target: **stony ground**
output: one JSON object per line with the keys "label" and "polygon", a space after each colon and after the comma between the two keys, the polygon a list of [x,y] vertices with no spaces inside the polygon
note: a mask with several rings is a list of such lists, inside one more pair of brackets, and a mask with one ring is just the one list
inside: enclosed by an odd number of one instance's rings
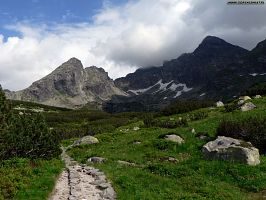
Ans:
{"label": "stony ground", "polygon": [[55,187],[54,191],[49,200],[103,200],[107,199],[112,200],[116,199],[116,194],[110,183],[107,180],[103,172],[101,172],[97,169],[83,165],[80,165],[66,154],[66,149],[63,149],[62,158],[66,165],[66,170],[63,171],[58,180]]}

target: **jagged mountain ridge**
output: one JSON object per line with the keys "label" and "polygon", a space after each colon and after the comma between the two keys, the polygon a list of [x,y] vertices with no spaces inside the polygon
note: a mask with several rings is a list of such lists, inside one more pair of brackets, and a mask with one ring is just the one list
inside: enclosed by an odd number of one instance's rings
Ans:
{"label": "jagged mountain ridge", "polygon": [[84,69],[81,61],[75,58],[71,58],[71,59],[64,63],[53,71],[53,72],[41,79],[35,82],[29,87],[23,90],[15,92],[6,91],[6,94],[9,99],[17,100],[30,101],[36,102],[48,105],[63,107],[73,108],[82,106],[88,103],[93,103],[99,105],[108,100],[114,95],[119,95],[123,96],[127,94],[121,90],[114,85],[114,81],[108,77],[108,73],[104,71],[104,69],[93,66]]}
{"label": "jagged mountain ridge", "polygon": [[[195,50],[191,53],[186,53],[175,59],[165,62],[162,66],[145,68],[136,70],[136,72],[129,74],[125,77],[120,78],[115,80],[115,84],[120,88],[129,93],[131,97],[115,97],[107,104],[106,109],[112,112],[119,110],[119,106],[123,107],[123,103],[127,105],[132,104],[139,103],[143,110],[158,109],[162,106],[178,99],[203,99],[224,100],[232,98],[256,83],[266,81],[266,50],[265,46],[266,40],[259,43],[253,50],[249,51],[241,47],[229,43],[217,37],[211,36],[207,36]],[[146,106],[148,100],[153,106]],[[120,108],[124,111],[131,111],[124,108]]]}

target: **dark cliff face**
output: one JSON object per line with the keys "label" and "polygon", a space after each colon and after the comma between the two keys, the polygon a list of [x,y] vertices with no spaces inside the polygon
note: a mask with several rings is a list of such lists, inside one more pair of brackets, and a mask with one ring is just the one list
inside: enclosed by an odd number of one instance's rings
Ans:
{"label": "dark cliff face", "polygon": [[194,52],[181,55],[179,58],[171,60],[166,62],[160,67],[146,68],[137,70],[136,72],[128,75],[126,77],[115,80],[116,85],[124,90],[145,88],[157,82],[161,79],[167,82],[174,80],[178,82],[182,82],[187,84],[191,86],[205,82],[210,81],[215,73],[217,73],[220,71],[228,69],[238,71],[240,65],[244,62],[243,59],[248,53],[248,51],[240,47],[232,45],[219,38],[211,36],[207,36],[202,42]]}
{"label": "dark cliff face", "polygon": [[[125,102],[139,101],[140,96],[150,94],[154,105],[157,103],[157,107],[178,99],[200,99],[225,100],[230,99],[234,96],[245,90],[252,85],[256,83],[266,81],[266,56],[266,40],[261,42],[251,51],[245,49],[231,44],[217,37],[211,36],[207,36],[195,50],[191,53],[186,53],[175,59],[166,62],[160,67],[146,68],[137,70],[135,73],[130,74],[125,77],[115,80],[116,85],[126,91],[143,91],[138,93],[130,93],[131,97],[126,98],[120,101]],[[159,90],[164,86],[160,83],[166,84],[169,83],[164,90]],[[184,83],[187,87],[174,87]],[[142,90],[153,86],[154,89]]]}

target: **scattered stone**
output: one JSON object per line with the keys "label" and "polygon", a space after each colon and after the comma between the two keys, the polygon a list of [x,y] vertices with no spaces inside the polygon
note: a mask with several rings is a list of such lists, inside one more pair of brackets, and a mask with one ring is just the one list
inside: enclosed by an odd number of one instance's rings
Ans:
{"label": "scattered stone", "polygon": [[259,150],[251,145],[252,144],[241,140],[240,140],[228,137],[220,136],[216,139],[216,140],[208,142],[208,143],[204,145],[202,151],[206,159],[217,160],[222,160],[237,161],[246,164],[255,166],[256,165],[260,164],[260,159]]}
{"label": "scattered stone", "polygon": [[239,97],[239,100],[244,100],[245,101],[250,100],[252,99],[248,96],[243,96]]}
{"label": "scattered stone", "polygon": [[107,159],[100,157],[92,157],[88,159],[88,162],[97,163],[102,163],[106,161]]}
{"label": "scattered stone", "polygon": [[243,112],[252,110],[256,108],[256,106],[251,102],[247,102],[249,103],[246,103],[240,107],[241,111]]}
{"label": "scattered stone", "polygon": [[142,143],[139,141],[134,141],[133,143],[134,145],[138,145]]}
{"label": "scattered stone", "polygon": [[24,113],[20,111],[19,114],[20,115],[24,115]]}
{"label": "scattered stone", "polygon": [[140,130],[140,128],[138,127],[134,127],[133,130],[136,131]]}
{"label": "scattered stone", "polygon": [[184,139],[177,135],[173,134],[171,135],[166,135],[165,138],[166,140],[174,142],[179,144],[183,144],[184,143]]}
{"label": "scattered stone", "polygon": [[122,165],[129,166],[136,166],[136,164],[135,163],[131,163],[126,161],[118,160],[117,162]]}
{"label": "scattered stone", "polygon": [[109,187],[103,191],[102,195],[101,195],[103,199],[115,200],[116,198],[116,194],[113,188],[111,187]]}
{"label": "scattered stone", "polygon": [[121,129],[120,132],[129,132],[129,129]]}
{"label": "scattered stone", "polygon": [[73,146],[75,146],[87,144],[95,144],[99,143],[99,140],[96,138],[92,136],[86,136],[82,138],[81,139],[74,142]]}
{"label": "scattered stone", "polygon": [[196,137],[197,138],[201,140],[209,140],[210,138],[208,134],[208,133],[203,132],[199,132],[195,135]]}
{"label": "scattered stone", "polygon": [[253,98],[258,99],[263,97],[261,95],[257,95]]}
{"label": "scattered stone", "polygon": [[176,163],[179,161],[175,158],[173,157],[163,157],[159,159],[161,160],[159,161],[163,161],[166,162],[164,161]]}
{"label": "scattered stone", "polygon": [[217,101],[219,102],[216,102],[216,107],[223,107],[224,105],[225,104],[221,101]]}

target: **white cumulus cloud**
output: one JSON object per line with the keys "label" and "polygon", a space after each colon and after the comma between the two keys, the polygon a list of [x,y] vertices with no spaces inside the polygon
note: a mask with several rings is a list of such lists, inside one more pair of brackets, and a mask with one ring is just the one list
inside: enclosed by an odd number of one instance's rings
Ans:
{"label": "white cumulus cloud", "polygon": [[20,36],[5,38],[0,34],[0,82],[4,88],[15,90],[23,89],[28,86],[34,81],[41,78],[49,73],[62,63],[72,57],[77,57],[83,62],[84,68],[93,65],[104,68],[112,78],[123,76],[139,67],[154,66],[160,65],[166,60],[177,58],[181,53],[193,51],[206,35],[215,35],[235,44],[251,49],[258,42],[266,38],[266,24],[264,20],[266,16],[266,6],[228,6],[224,0],[215,2],[208,0],[159,0],[155,1],[147,0],[135,0],[122,5],[116,6],[106,2],[102,9],[92,18],[92,22],[88,22],[73,24],[62,24],[52,23],[32,24],[28,22],[22,22],[7,25],[6,28],[19,32]]}

